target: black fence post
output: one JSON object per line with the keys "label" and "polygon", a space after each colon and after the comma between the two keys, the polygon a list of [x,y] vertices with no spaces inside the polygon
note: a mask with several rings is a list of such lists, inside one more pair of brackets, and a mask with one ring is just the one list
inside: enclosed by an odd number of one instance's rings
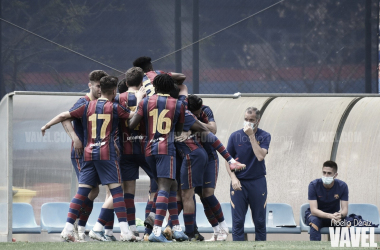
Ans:
{"label": "black fence post", "polygon": [[[199,43],[197,43],[193,45],[193,93],[198,95],[199,91]],[[192,30],[193,40],[192,38],[193,43],[199,40],[199,0],[193,0],[193,17]]]}
{"label": "black fence post", "polygon": [[371,79],[372,81],[371,72],[371,4],[372,0],[366,0],[365,7],[365,92],[367,93],[371,93],[372,91],[372,84]]}
{"label": "black fence post", "polygon": [[[181,1],[177,0],[175,2],[175,15],[174,19],[175,25],[175,50],[179,50],[182,46],[181,33]],[[179,51],[175,53],[175,68],[176,72],[182,72],[182,51]]]}

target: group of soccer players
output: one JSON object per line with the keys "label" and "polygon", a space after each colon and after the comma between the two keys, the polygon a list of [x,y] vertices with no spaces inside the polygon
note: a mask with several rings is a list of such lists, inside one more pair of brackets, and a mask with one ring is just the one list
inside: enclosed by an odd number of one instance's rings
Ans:
{"label": "group of soccer players", "polygon": [[[245,165],[235,161],[215,135],[217,129],[211,108],[202,104],[202,99],[194,95],[188,95],[184,81],[187,77],[180,73],[166,73],[162,71],[154,70],[149,57],[141,57],[136,59],[121,81],[101,70],[92,71],[89,76],[89,93],[79,99],[70,110],[59,114],[41,128],[42,134],[53,125],[61,122],[67,132],[73,140],[71,156],[73,165],[77,175],[79,184],[77,193],[71,201],[66,224],[60,236],[66,241],[85,241],[85,226],[92,209],[94,200],[99,192],[99,184],[105,185],[109,190],[96,224],[89,234],[91,238],[102,241],[116,241],[112,231],[115,212],[119,221],[121,233],[120,241],[141,241],[136,226],[134,196],[140,166],[150,178],[150,196],[146,207],[144,240],[160,242],[204,240],[197,230],[195,214],[195,193],[199,195],[206,215],[214,230],[213,236],[209,241],[225,241],[229,233],[220,204],[214,194],[219,168],[217,151],[229,162],[231,171],[238,171],[244,169]],[[185,224],[185,232],[183,232],[177,216],[182,210]],[[162,232],[163,220],[169,211],[169,222]]]}

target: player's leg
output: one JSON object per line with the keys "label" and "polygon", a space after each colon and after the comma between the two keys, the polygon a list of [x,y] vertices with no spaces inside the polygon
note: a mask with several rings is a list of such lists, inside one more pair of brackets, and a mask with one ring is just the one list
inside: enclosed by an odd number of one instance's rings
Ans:
{"label": "player's leg", "polygon": [[233,190],[232,185],[230,185],[231,208],[232,214],[232,235],[233,241],[244,241],[244,224],[247,211],[248,207],[248,202],[247,191],[251,192],[251,190],[245,190],[243,187],[241,191],[237,190],[237,191]]}
{"label": "player's leg", "polygon": [[122,172],[123,185],[124,193],[124,201],[126,205],[128,223],[131,230],[135,236],[139,237],[136,227],[135,216],[136,209],[135,211],[135,205],[134,201],[136,184],[136,180],[139,176],[139,165],[137,159],[139,155],[122,155],[120,161],[120,165]]}
{"label": "player's leg", "polygon": [[100,241],[108,241],[108,238],[112,238],[113,234],[112,230],[108,229],[107,228],[105,233],[103,229],[108,224],[106,223],[112,222],[114,219],[113,198],[110,195],[106,200],[102,206],[98,219],[93,228],[90,232],[89,235],[92,239]]}
{"label": "player's leg", "polygon": [[74,232],[74,224],[79,215],[80,208],[83,206],[83,203],[88,196],[91,191],[92,187],[97,186],[98,177],[93,162],[84,162],[83,166],[81,170],[82,172],[79,178],[79,185],[77,193],[73,198],[70,204],[69,213],[68,211],[67,221],[63,230],[60,236],[66,241],[75,241]]}
{"label": "player's leg", "polygon": [[320,218],[311,214],[310,210],[307,210],[305,213],[305,220],[306,224],[310,226],[310,241],[321,241],[321,233],[320,231],[323,225],[323,220]]}
{"label": "player's leg", "polygon": [[252,214],[252,218],[255,225],[255,241],[266,241],[266,215],[267,193],[267,186],[266,179],[267,178],[263,177],[255,180],[240,180],[241,184],[248,195],[248,202],[249,202]]}
{"label": "player's leg", "polygon": [[111,161],[113,160],[108,161],[102,160],[104,161],[95,161],[95,166],[99,176],[100,180],[103,185],[108,185],[112,196],[113,201],[113,205],[114,211],[118,219],[120,226],[121,233],[120,238],[121,241],[130,241],[141,240],[132,234],[128,227],[126,209],[123,192],[121,185],[122,180],[121,175],[121,171],[119,165],[117,161]]}

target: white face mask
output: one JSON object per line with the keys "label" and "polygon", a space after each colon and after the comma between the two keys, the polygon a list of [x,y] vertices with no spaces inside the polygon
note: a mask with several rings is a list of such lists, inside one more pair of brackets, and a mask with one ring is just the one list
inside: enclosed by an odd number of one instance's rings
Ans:
{"label": "white face mask", "polygon": [[251,123],[246,121],[244,121],[244,126],[242,127],[245,127],[247,125],[251,126],[253,130],[255,129],[256,125],[255,123]]}
{"label": "white face mask", "polygon": [[322,176],[322,179],[321,177],[323,184],[328,185],[329,185],[334,181],[334,177],[335,175],[331,177],[326,177]]}

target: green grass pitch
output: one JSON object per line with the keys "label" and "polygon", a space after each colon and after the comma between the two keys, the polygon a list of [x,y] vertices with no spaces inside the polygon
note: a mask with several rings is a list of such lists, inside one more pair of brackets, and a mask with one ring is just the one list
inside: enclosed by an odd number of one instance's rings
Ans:
{"label": "green grass pitch", "polygon": [[[101,249],[108,250],[121,250],[130,249],[137,250],[141,249],[150,250],[159,250],[163,249],[168,250],[173,249],[177,250],[188,249],[196,250],[200,249],[217,250],[258,249],[300,249],[304,250],[311,249],[332,249],[330,243],[331,242],[320,242],[298,241],[279,241],[257,242],[252,241],[246,242],[234,242],[229,241],[225,242],[199,242],[165,243],[167,244],[142,242],[137,243],[121,242],[98,242],[76,243],[54,242],[42,242],[28,243],[24,242],[8,243],[0,243],[0,249],[20,249],[37,250],[41,249],[56,250],[74,249],[87,250]],[[348,248],[352,250],[357,248]]]}

